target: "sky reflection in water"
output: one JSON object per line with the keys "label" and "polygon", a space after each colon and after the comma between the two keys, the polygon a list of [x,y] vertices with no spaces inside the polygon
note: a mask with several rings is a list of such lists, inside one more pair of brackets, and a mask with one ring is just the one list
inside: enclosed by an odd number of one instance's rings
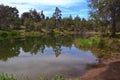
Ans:
{"label": "sky reflection in water", "polygon": [[57,38],[59,37],[50,36],[46,36],[48,37],[31,38],[27,38],[23,40],[17,39],[18,40],[13,40],[1,41],[0,44],[0,56],[1,54],[0,61],[0,74],[3,73],[13,74],[20,80],[25,78],[25,76],[27,76],[29,80],[38,79],[39,79],[40,76],[52,77],[56,75],[63,75],[66,77],[77,77],[83,74],[86,70],[88,64],[92,64],[97,62],[96,60],[97,58],[90,52],[92,51],[85,51],[77,49],[73,43],[74,39],[72,36],[68,37],[64,37],[64,36]]}

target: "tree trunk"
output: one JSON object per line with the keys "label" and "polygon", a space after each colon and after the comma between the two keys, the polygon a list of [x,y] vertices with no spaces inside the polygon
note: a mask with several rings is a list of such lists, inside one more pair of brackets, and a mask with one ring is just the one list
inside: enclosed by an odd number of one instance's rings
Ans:
{"label": "tree trunk", "polygon": [[115,10],[113,10],[112,13],[112,32],[111,36],[115,36],[116,34],[116,23],[115,14]]}

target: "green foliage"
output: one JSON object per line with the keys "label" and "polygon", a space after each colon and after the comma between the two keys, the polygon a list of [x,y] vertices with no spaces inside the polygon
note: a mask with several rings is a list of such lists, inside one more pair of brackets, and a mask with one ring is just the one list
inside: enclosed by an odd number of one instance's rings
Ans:
{"label": "green foliage", "polygon": [[28,36],[31,37],[29,36],[33,37],[43,35],[39,32],[31,31],[32,32],[27,32],[26,31],[25,36]]}
{"label": "green foliage", "polygon": [[17,31],[1,31],[0,29],[0,39],[4,39],[15,38],[20,37],[20,33]]}
{"label": "green foliage", "polygon": [[[24,26],[27,22],[27,21],[31,20],[35,22],[39,22],[41,20],[41,16],[35,9],[33,10],[28,11],[30,12],[25,12],[23,13],[21,18],[23,22]],[[42,15],[44,15],[43,12]],[[24,22],[25,22],[25,23],[24,24]]]}
{"label": "green foliage", "polygon": [[100,39],[97,35],[96,37],[92,37],[87,39],[80,38],[76,40],[75,41],[76,46],[89,48],[97,47],[99,43]]}
{"label": "green foliage", "polygon": [[100,39],[98,46],[98,48],[103,49],[107,48],[107,43],[104,39]]}
{"label": "green foliage", "polygon": [[0,80],[18,80],[16,79],[15,79],[13,75],[3,74],[1,75],[0,76]]}
{"label": "green foliage", "polygon": [[89,0],[89,7],[91,8],[90,13],[91,20],[92,18],[94,20],[96,24],[100,26],[100,25],[103,26],[104,26],[104,32],[106,32],[106,31],[109,25],[110,27],[111,25],[111,35],[114,36],[115,36],[117,28],[118,27],[117,24],[120,20],[120,16],[119,18],[120,12],[120,0]]}
{"label": "green foliage", "polygon": [[53,18],[57,19],[56,20],[56,26],[58,21],[59,22],[61,18],[62,14],[61,15],[61,10],[57,7],[56,6],[55,11],[53,14]]}
{"label": "green foliage", "polygon": [[96,37],[91,37],[87,39],[80,38],[76,40],[75,41],[76,46],[83,47],[88,49],[92,49],[96,48],[105,50],[106,49],[110,46],[106,39],[102,38],[98,37],[100,36],[94,36]]}
{"label": "green foliage", "polygon": [[[25,32],[37,31],[42,32],[44,33],[42,30],[45,30],[45,33],[53,33],[54,33],[54,29],[60,31],[58,32],[64,34],[65,31],[65,35],[67,33],[78,33],[84,30],[85,29],[90,30],[94,30],[93,23],[91,20],[82,19],[78,16],[77,16],[73,19],[71,15],[67,18],[63,18],[62,20],[61,15],[62,17],[61,13],[62,11],[57,7],[55,8],[55,12],[53,13],[53,17],[49,18],[48,16],[45,20],[45,16],[43,12],[44,11],[39,12],[35,9],[32,9],[27,12],[24,12],[19,19],[18,15],[19,17],[18,12],[18,10],[14,7],[7,6],[1,5],[0,6],[0,30],[8,30],[10,31],[17,30],[21,29],[27,31]],[[7,36],[7,33],[5,33],[1,36]],[[13,33],[12,35],[14,36],[17,35]],[[19,27],[21,26],[25,27],[23,28]]]}
{"label": "green foliage", "polygon": [[11,31],[10,35],[13,36],[19,36],[21,34],[19,32],[15,31]]}
{"label": "green foliage", "polygon": [[116,39],[113,39],[110,43],[109,41],[109,45],[106,46],[110,48],[108,49],[111,50],[115,52],[120,52],[120,48],[119,50],[120,44],[120,40]]}
{"label": "green foliage", "polygon": [[120,39],[120,32],[116,33],[116,35],[112,38],[119,39]]}
{"label": "green foliage", "polygon": [[0,34],[0,36],[4,38],[8,36],[8,33],[6,32],[4,32]]}
{"label": "green foliage", "polygon": [[14,7],[7,6],[3,5],[0,4],[0,29],[3,30],[9,30],[17,28],[16,26],[18,26],[19,16],[18,18],[19,14],[18,16],[18,10]]}
{"label": "green foliage", "polygon": [[76,47],[84,50],[91,50],[97,57],[101,59],[104,58],[108,58],[115,55],[120,52],[120,48],[119,50],[120,44],[120,40],[116,38],[112,38],[97,36],[93,37],[87,39],[83,39],[81,38],[75,40],[75,42],[74,42]]}

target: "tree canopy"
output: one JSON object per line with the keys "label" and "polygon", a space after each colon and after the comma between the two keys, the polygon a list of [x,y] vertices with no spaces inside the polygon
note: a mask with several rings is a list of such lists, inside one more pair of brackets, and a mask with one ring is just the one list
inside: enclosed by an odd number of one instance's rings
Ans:
{"label": "tree canopy", "polygon": [[14,29],[15,28],[19,17],[18,12],[18,10],[14,7],[7,6],[1,5],[0,6],[0,29],[7,30]]}
{"label": "tree canopy", "polygon": [[48,17],[44,15],[44,11],[42,10],[38,12],[36,9],[32,9],[27,12],[24,12],[20,15],[22,16],[19,16],[18,11],[15,7],[6,6],[4,5],[0,5],[0,30],[9,30],[24,29],[26,31],[35,31],[51,33],[52,32],[61,32],[61,33],[69,31],[68,32],[72,31],[70,32],[79,32],[85,30],[95,30],[93,26],[93,21],[89,19],[87,21],[85,18],[81,18],[78,16],[77,15],[74,19],[71,14],[69,17],[65,17],[61,18],[62,17],[62,13],[61,13],[62,11],[57,7],[56,7],[52,17]]}
{"label": "tree canopy", "polygon": [[111,31],[112,34],[110,35],[114,36],[116,33],[116,27],[117,23],[120,19],[119,15],[120,17],[120,0],[89,0],[89,7],[91,8],[90,13],[91,18],[97,21],[97,23],[101,23],[106,27],[108,24],[112,26]]}

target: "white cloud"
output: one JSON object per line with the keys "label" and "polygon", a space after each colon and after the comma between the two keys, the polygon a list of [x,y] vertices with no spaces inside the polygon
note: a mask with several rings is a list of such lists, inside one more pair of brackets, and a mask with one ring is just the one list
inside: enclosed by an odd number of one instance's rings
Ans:
{"label": "white cloud", "polygon": [[85,0],[0,0],[0,2],[11,4],[9,3],[22,3],[35,4],[47,5],[47,6],[51,5],[49,6],[57,6],[55,5],[60,6],[65,6],[74,4],[80,2],[78,3],[83,2],[85,2]]}
{"label": "white cloud", "polygon": [[[30,10],[31,9],[37,9],[37,11],[44,10],[46,10],[44,12],[47,16],[50,15],[51,17],[52,14],[50,13],[53,13],[54,9],[52,9],[56,7],[56,6],[60,7],[58,6],[62,7],[64,12],[69,12],[68,14],[74,14],[78,13],[78,11],[74,12],[70,9],[68,8],[71,7],[72,7],[76,5],[80,5],[81,2],[81,4],[84,3],[82,4],[86,3],[86,0],[0,0],[0,3],[6,5],[12,6],[17,8],[18,9],[20,14],[22,14],[22,13]],[[84,10],[80,10],[82,11],[86,11],[86,9],[82,9]],[[64,13],[66,14],[68,13]]]}

